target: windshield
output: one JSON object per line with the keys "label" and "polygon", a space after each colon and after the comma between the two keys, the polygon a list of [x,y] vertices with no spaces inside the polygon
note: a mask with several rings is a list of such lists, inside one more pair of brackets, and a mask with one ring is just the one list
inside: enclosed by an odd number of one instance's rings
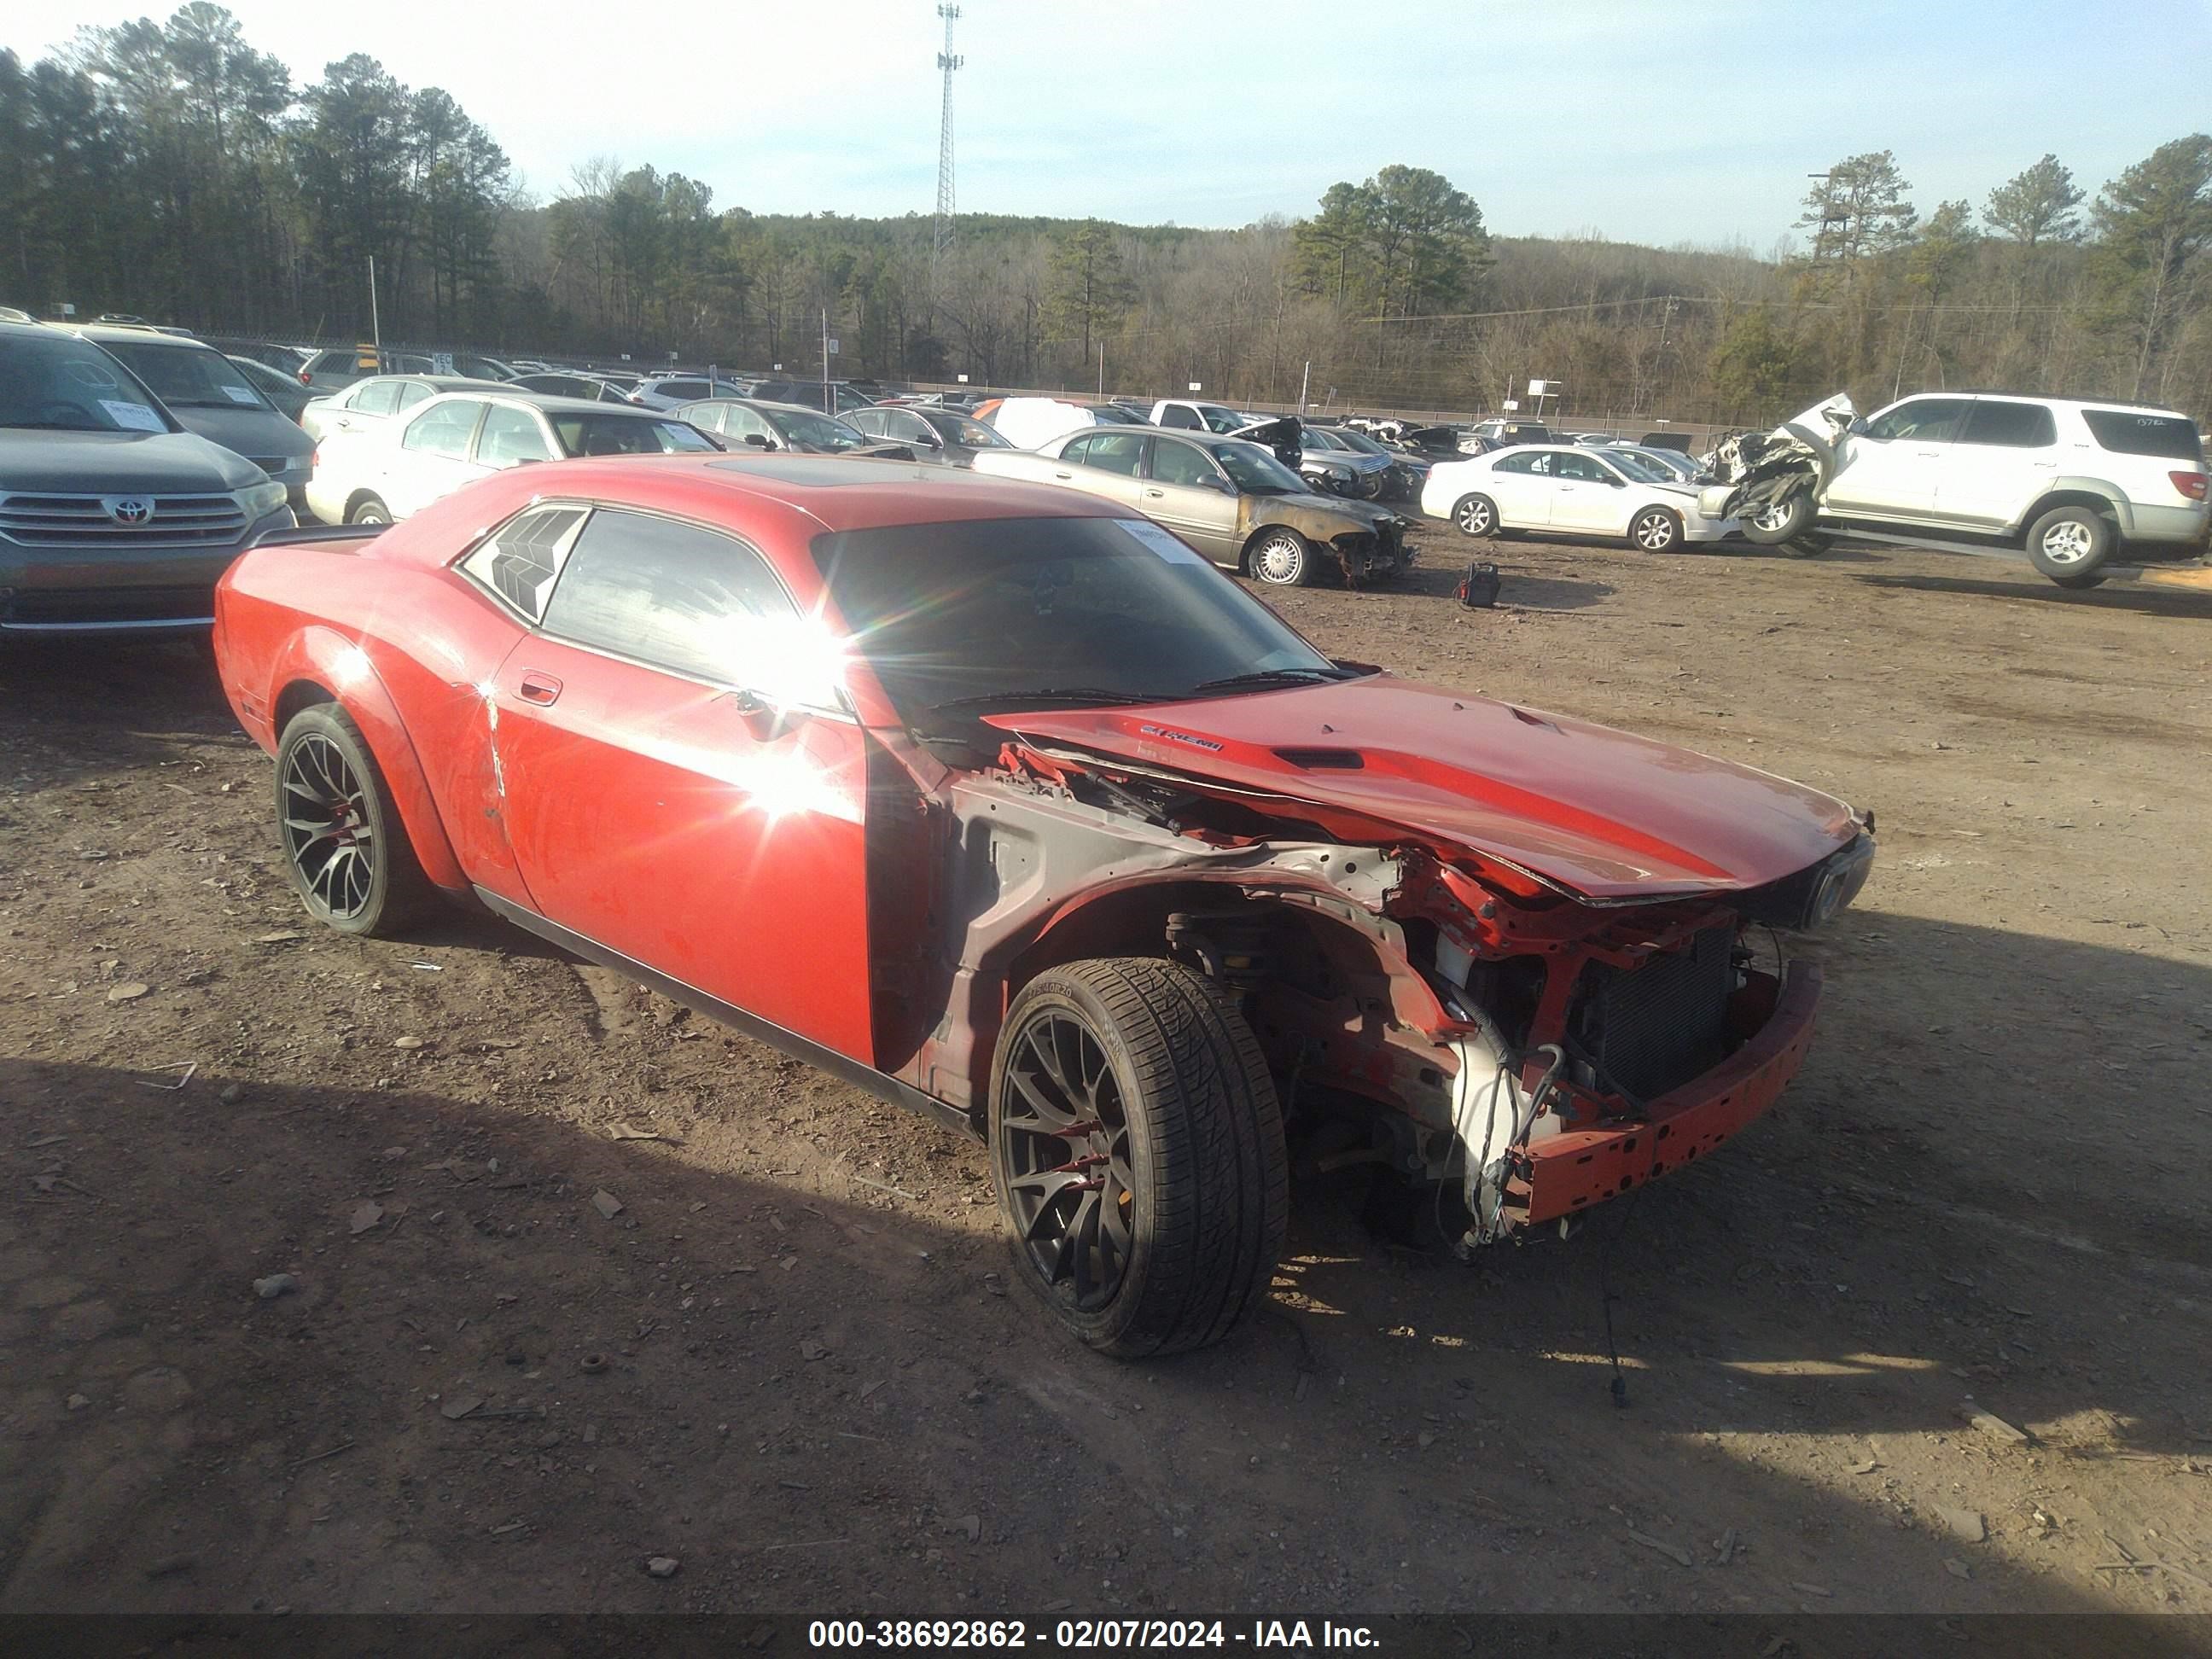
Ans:
{"label": "windshield", "polygon": [[1304,480],[1268,452],[1255,444],[1243,441],[1221,446],[1213,451],[1216,459],[1243,494],[1273,495],[1304,493],[1308,489]]}
{"label": "windshield", "polygon": [[171,408],[210,408],[240,407],[268,410],[268,401],[222,354],[204,347],[135,341],[102,343]]}
{"label": "windshield", "polygon": [[[1186,698],[1210,683],[1264,672],[1334,678],[1341,672],[1212,564],[1167,532],[1146,520],[1053,517],[907,526],[826,535],[815,540],[811,552],[855,644],[906,721],[927,734],[972,735],[978,714],[1006,709]],[[1080,692],[1055,704],[1053,690]]]}
{"label": "windshield", "polygon": [[178,429],[151,394],[118,361],[97,347],[70,336],[46,331],[18,332],[0,333],[0,427],[91,431],[170,432]]}
{"label": "windshield", "polygon": [[1194,406],[1208,429],[1218,434],[1227,434],[1253,423],[1251,419],[1222,406],[1201,404]]}
{"label": "windshield", "polygon": [[1607,450],[1604,459],[1632,478],[1648,483],[1672,483],[1680,482],[1679,475],[1647,457],[1630,451]]}
{"label": "windshield", "polygon": [[774,425],[779,433],[790,442],[821,452],[835,453],[866,447],[883,441],[867,437],[844,422],[822,415],[794,410],[779,409],[760,410]]}
{"label": "windshield", "polygon": [[1008,441],[990,428],[975,420],[955,415],[924,414],[921,417],[948,441],[975,448],[1013,447]]}
{"label": "windshield", "polygon": [[718,447],[704,434],[680,421],[642,419],[629,416],[562,412],[549,416],[567,456],[630,455],[669,453],[712,453]]}
{"label": "windshield", "polygon": [[1366,434],[1352,428],[1329,428],[1329,436],[1341,447],[1363,454],[1388,456],[1390,453]]}

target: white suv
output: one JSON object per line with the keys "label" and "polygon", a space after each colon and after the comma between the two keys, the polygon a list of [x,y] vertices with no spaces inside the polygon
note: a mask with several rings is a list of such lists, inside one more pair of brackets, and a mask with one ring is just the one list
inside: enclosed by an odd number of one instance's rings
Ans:
{"label": "white suv", "polygon": [[2163,544],[2179,550],[2206,538],[2209,478],[2202,440],[2193,420],[2171,410],[2100,400],[1930,392],[1907,398],[1847,427],[1820,461],[1821,488],[1800,507],[1781,509],[1796,525],[1759,521],[1746,528],[1753,541],[1803,531],[1815,513],[1821,525],[1851,523],[2003,539],[2027,550],[2039,571],[2065,587],[2094,586],[2121,543]]}

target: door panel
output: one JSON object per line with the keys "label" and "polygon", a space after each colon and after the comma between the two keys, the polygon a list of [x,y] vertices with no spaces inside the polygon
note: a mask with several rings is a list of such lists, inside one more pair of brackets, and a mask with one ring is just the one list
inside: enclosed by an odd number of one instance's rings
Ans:
{"label": "door panel", "polygon": [[1994,529],[2014,523],[2057,476],[2059,462],[2056,423],[2049,410],[2042,405],[2007,399],[1978,398],[1972,401],[1958,440],[1950,444],[1936,483],[1934,505],[1940,516]]}
{"label": "door panel", "polygon": [[554,577],[543,631],[524,638],[498,670],[493,693],[508,836],[533,906],[550,919],[687,985],[866,1063],[872,1063],[866,923],[864,736],[841,714],[776,714],[763,700],[784,696],[815,707],[836,701],[807,623],[764,559],[738,541],[703,528],[632,511],[601,508],[592,514]]}
{"label": "door panel", "polygon": [[1479,492],[1489,494],[1498,509],[1501,523],[1508,526],[1540,528],[1550,524],[1555,482],[1549,474],[1549,456],[1529,457],[1531,463],[1544,463],[1545,470],[1541,473],[1493,468],[1489,478],[1489,487]]}
{"label": "door panel", "polygon": [[1926,514],[1935,509],[1938,476],[1956,453],[1953,441],[1969,405],[1966,399],[1953,398],[1914,398],[1878,415],[1865,432],[1847,434],[1839,447],[1839,465],[1825,493],[1826,504],[1832,508],[1898,514]]}
{"label": "door panel", "polygon": [[1118,431],[1080,434],[1063,448],[1060,457],[1046,470],[1052,482],[1079,489],[1139,510],[1141,484],[1139,477],[1148,434]]}
{"label": "door panel", "polygon": [[1613,486],[1602,465],[1588,457],[1559,453],[1551,458],[1555,481],[1552,488],[1550,524],[1553,528],[1576,529],[1611,535],[1625,532],[1624,500],[1631,492]]}
{"label": "door panel", "polygon": [[1238,539],[1239,505],[1237,495],[1224,487],[1227,481],[1204,452],[1194,446],[1164,438],[1153,441],[1150,465],[1136,501],[1140,510],[1218,562],[1234,562],[1241,549]]}

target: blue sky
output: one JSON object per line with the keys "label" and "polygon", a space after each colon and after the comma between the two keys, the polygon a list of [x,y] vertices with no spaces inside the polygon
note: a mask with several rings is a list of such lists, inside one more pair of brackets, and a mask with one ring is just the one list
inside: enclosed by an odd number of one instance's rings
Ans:
{"label": "blue sky", "polygon": [[[1810,172],[1863,149],[1893,149],[1923,214],[1946,197],[1980,203],[1990,188],[2051,150],[2090,191],[2166,139],[2212,127],[2212,0],[2026,1],[1543,0],[1403,8],[1335,0],[963,0],[956,105],[961,209],[1222,226],[1307,211],[1326,185],[1397,161],[1437,169],[1474,196],[1498,234],[1597,232],[1616,240],[1710,243],[1741,238],[1763,252],[1790,231]],[[931,210],[937,149],[939,24],[932,0],[650,0],[631,8],[544,0],[523,7],[394,0],[353,7],[235,0],[249,38],[311,81],[326,61],[358,51],[377,57],[410,86],[441,85],[497,137],[540,196],[556,193],[574,162],[601,155],[703,179],[721,206],[874,215]],[[64,0],[0,27],[0,42],[32,57],[87,22],[111,22],[160,7]]]}

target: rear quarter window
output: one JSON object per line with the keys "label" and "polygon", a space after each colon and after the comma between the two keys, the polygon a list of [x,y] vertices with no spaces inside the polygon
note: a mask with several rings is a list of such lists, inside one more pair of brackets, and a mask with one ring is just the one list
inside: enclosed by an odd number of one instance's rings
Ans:
{"label": "rear quarter window", "polygon": [[2082,417],[2100,447],[2110,452],[2140,456],[2203,462],[2204,458],[2201,437],[2195,422],[2185,417],[2120,410],[2084,409]]}

